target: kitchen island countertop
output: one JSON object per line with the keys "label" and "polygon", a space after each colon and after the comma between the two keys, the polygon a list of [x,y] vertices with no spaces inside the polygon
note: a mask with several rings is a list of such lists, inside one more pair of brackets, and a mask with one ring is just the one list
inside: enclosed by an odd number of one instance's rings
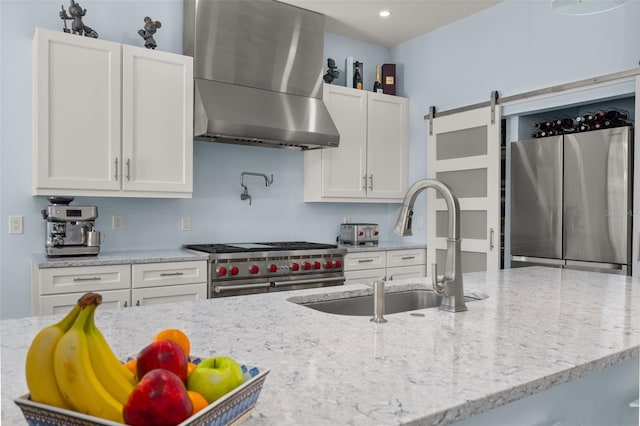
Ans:
{"label": "kitchen island countertop", "polygon": [[[448,424],[606,368],[638,357],[640,342],[640,280],[631,277],[537,267],[464,275],[465,292],[485,293],[489,298],[467,303],[468,311],[455,314],[432,309],[386,315],[387,324],[374,324],[366,317],[333,315],[316,311],[286,300],[308,301],[333,298],[338,294],[358,295],[371,292],[369,285],[357,285],[224,298],[180,303],[96,311],[96,322],[119,357],[137,353],[162,328],[180,328],[190,336],[193,354],[200,356],[227,355],[245,363],[271,369],[255,409],[244,425],[399,424],[403,423]],[[23,368],[29,344],[37,331],[62,317],[62,315],[0,321],[2,373],[2,425],[24,424],[24,418],[12,399],[27,392]],[[427,286],[428,278],[389,281],[387,291]]]}

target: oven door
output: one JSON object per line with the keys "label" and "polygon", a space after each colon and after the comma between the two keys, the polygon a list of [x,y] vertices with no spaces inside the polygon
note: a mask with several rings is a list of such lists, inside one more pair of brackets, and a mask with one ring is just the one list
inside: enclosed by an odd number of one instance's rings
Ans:
{"label": "oven door", "polygon": [[302,278],[300,276],[292,277],[281,277],[275,280],[272,277],[272,286],[269,291],[273,292],[280,291],[287,291],[303,289],[324,287],[342,285],[344,284],[345,278],[343,274],[334,274],[328,275],[319,275],[309,276]]}
{"label": "oven door", "polygon": [[263,293],[267,293],[272,284],[264,278],[260,278],[256,279],[226,280],[209,283],[208,298],[215,298],[231,296],[245,295]]}

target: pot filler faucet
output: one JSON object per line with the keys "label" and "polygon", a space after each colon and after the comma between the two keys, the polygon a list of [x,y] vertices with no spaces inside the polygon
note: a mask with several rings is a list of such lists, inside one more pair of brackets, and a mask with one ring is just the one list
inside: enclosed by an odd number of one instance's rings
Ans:
{"label": "pot filler faucet", "polygon": [[444,276],[438,277],[436,263],[432,263],[432,284],[435,291],[443,296],[439,309],[451,312],[459,312],[468,310],[464,302],[463,281],[461,270],[461,245],[459,220],[460,210],[458,199],[453,194],[448,186],[438,180],[432,179],[423,179],[413,184],[409,189],[403,200],[403,204],[394,229],[395,233],[401,236],[412,236],[411,226],[414,204],[418,195],[427,188],[433,188],[444,198],[448,212],[448,230],[446,264]]}
{"label": "pot filler faucet", "polygon": [[241,200],[249,200],[250,206],[252,198],[248,191],[248,187],[244,183],[244,176],[248,175],[251,176],[263,177],[265,181],[265,186],[268,187],[273,183],[273,175],[272,173],[270,179],[266,174],[250,172],[241,172],[241,184],[243,191],[241,194]]}

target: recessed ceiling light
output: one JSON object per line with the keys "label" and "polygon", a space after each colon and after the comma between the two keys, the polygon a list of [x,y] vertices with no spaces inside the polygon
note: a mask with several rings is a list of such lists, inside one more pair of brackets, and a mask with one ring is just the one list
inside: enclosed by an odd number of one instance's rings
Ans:
{"label": "recessed ceiling light", "polygon": [[383,10],[379,12],[379,16],[382,17],[389,17],[391,14],[392,13],[388,10]]}

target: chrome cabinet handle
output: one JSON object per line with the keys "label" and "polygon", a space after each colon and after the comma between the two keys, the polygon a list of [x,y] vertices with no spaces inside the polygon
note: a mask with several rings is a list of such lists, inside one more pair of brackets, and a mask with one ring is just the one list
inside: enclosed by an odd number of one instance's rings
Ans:
{"label": "chrome cabinet handle", "polygon": [[130,163],[130,159],[127,159],[126,162],[127,169],[127,173],[126,177],[129,182],[130,180],[130,171],[131,166]]}
{"label": "chrome cabinet handle", "polygon": [[74,282],[87,281],[95,281],[103,279],[100,277],[78,277],[73,279]]}
{"label": "chrome cabinet handle", "polygon": [[138,299],[136,302],[136,306],[140,306],[140,302]]}
{"label": "chrome cabinet handle", "polygon": [[370,183],[369,190],[373,191],[373,175],[372,173],[369,177],[370,181]]}
{"label": "chrome cabinet handle", "polygon": [[367,176],[366,173],[363,177],[363,185],[362,189],[366,191],[367,187]]}
{"label": "chrome cabinet handle", "polygon": [[172,273],[161,273],[160,276],[180,276],[185,274],[182,272],[174,272]]}
{"label": "chrome cabinet handle", "polygon": [[494,248],[494,229],[492,228],[490,228],[490,250],[493,250]]}
{"label": "chrome cabinet handle", "polygon": [[115,161],[115,179],[117,182],[118,178],[118,159],[116,156]]}
{"label": "chrome cabinet handle", "polygon": [[415,259],[415,256],[406,256],[402,257],[402,260],[408,260]]}
{"label": "chrome cabinet handle", "polygon": [[125,308],[128,307],[128,302],[126,301],[124,301],[124,305],[123,305]]}
{"label": "chrome cabinet handle", "polygon": [[358,263],[369,263],[374,261],[374,259],[360,259],[359,258]]}

